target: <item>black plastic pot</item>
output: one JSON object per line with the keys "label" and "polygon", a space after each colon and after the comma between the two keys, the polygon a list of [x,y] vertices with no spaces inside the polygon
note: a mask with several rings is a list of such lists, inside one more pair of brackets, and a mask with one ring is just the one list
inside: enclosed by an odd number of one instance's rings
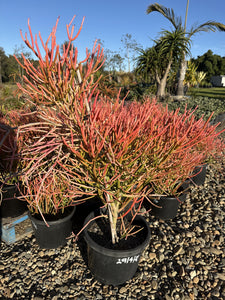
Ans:
{"label": "black plastic pot", "polygon": [[180,204],[185,201],[188,193],[189,193],[190,189],[190,180],[185,180],[181,186],[180,188],[179,186],[178,193],[179,191],[180,195],[176,197],[174,196],[163,196],[156,198],[151,199],[152,205],[149,201],[145,200],[144,202],[144,206],[146,210],[150,210],[150,214],[151,214],[161,219],[166,220],[172,219],[176,217]]}
{"label": "black plastic pot", "polygon": [[[186,179],[182,184],[180,188],[179,187],[179,191],[181,191],[187,195],[190,191],[191,181],[190,179]],[[182,199],[185,200],[186,196]]]}
{"label": "black plastic pot", "polygon": [[[138,224],[142,226],[145,234],[145,239],[139,245],[132,249],[126,250],[120,250],[110,249],[102,246],[97,243],[93,240],[88,232],[91,222],[87,226],[84,231],[84,237],[87,244],[88,262],[89,269],[97,280],[102,283],[116,286],[122,284],[133,277],[138,267],[139,260],[142,253],[148,244],[150,239],[150,231],[149,226],[146,221],[142,216],[136,216],[135,220],[135,224]],[[90,220],[99,215],[99,209],[89,214],[84,224],[87,224]],[[109,234],[107,239],[111,239],[111,235]]]}
{"label": "black plastic pot", "polygon": [[34,232],[35,237],[38,244],[41,248],[50,249],[59,248],[57,247],[64,246],[67,242],[67,237],[71,236],[72,228],[72,219],[73,215],[75,212],[75,207],[71,207],[69,211],[66,215],[66,216],[60,219],[54,221],[50,221],[46,220],[49,226],[48,228],[47,226],[40,216],[38,218],[34,216],[29,212],[29,217],[31,221]]}
{"label": "black plastic pot", "polygon": [[204,185],[206,177],[207,165],[208,164],[203,164],[205,165],[197,166],[196,166],[194,170],[192,175],[194,176],[191,177],[191,181],[195,184],[199,186],[202,185]]}
{"label": "black plastic pot", "polygon": [[6,218],[10,217],[12,218],[17,217],[21,215],[27,211],[27,205],[25,201],[20,200],[16,198],[18,195],[18,190],[16,185],[8,185],[4,184],[2,188],[2,201],[0,207],[0,218]]}
{"label": "black plastic pot", "polygon": [[179,198],[167,196],[163,196],[158,199],[153,199],[152,201],[155,205],[159,206],[158,207],[151,205],[152,210],[151,210],[150,214],[151,213],[155,216],[161,219],[166,220],[172,219],[176,217],[180,203],[181,202],[185,201],[186,195],[187,194],[184,194],[178,197]]}

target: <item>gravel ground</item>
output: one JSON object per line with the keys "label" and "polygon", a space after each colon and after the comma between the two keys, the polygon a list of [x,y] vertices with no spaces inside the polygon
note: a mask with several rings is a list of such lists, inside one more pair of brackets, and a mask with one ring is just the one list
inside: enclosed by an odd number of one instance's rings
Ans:
{"label": "gravel ground", "polygon": [[83,249],[82,237],[76,245],[70,239],[66,246],[55,250],[43,250],[36,245],[34,236],[31,236],[11,245],[1,242],[0,265],[0,299],[32,299],[36,300],[87,299],[126,299],[130,300],[141,299],[167,299],[191,300],[212,299],[225,299],[225,181],[224,177],[225,165],[224,160],[220,172],[214,168],[208,168],[205,186],[193,187],[185,203],[181,206],[178,216],[172,221],[161,221],[150,215],[146,215],[151,229],[151,238],[149,246],[143,254],[137,272],[133,278],[125,284],[118,287],[109,286],[98,283],[91,274],[86,265],[86,257]]}

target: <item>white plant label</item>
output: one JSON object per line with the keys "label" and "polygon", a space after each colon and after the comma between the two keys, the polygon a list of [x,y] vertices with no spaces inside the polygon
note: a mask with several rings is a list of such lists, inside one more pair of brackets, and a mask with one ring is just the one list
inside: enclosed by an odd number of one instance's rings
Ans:
{"label": "white plant label", "polygon": [[117,260],[116,264],[126,264],[131,263],[138,262],[139,256],[141,255],[137,255],[137,256],[128,257],[120,258]]}

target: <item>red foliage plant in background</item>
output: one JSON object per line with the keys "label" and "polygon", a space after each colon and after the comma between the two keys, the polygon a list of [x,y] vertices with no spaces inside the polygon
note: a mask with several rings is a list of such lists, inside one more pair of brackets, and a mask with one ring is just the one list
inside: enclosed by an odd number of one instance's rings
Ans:
{"label": "red foliage plant in background", "polygon": [[5,116],[1,115],[3,116],[0,116],[0,166],[0,185],[5,183],[7,184],[8,183],[14,178],[17,167],[18,161],[18,149],[16,135],[15,128],[12,127],[8,125]]}
{"label": "red foliage plant in background", "polygon": [[209,159],[218,159],[223,155],[224,147],[224,143],[220,140],[219,136],[224,130],[219,132],[217,128],[219,124],[214,125],[210,125],[211,115],[205,122],[202,116],[199,120],[194,116],[195,110],[186,110],[182,115],[178,109],[174,111],[169,111],[166,107],[165,114],[161,113],[161,121],[167,128],[164,135],[165,143],[168,147],[172,142],[174,145],[174,150],[165,162],[160,172],[165,174],[164,176],[160,176],[156,181],[152,183],[155,193],[171,196],[175,196],[178,195],[179,187],[183,184],[185,180],[191,177],[196,166],[203,164]]}

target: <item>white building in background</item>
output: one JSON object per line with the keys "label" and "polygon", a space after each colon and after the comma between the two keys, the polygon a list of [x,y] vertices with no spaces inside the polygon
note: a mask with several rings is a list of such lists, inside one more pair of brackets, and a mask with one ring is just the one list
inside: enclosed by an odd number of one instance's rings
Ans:
{"label": "white building in background", "polygon": [[225,75],[220,75],[216,76],[212,76],[210,82],[211,80],[212,85],[215,87],[225,87]]}

